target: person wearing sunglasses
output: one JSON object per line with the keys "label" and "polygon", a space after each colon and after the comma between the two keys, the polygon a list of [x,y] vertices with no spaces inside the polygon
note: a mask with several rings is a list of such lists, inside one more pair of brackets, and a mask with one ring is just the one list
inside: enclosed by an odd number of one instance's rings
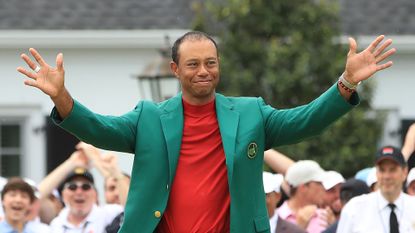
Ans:
{"label": "person wearing sunglasses", "polygon": [[64,189],[67,189],[73,191],[71,192],[75,192],[78,188],[84,191],[89,191],[94,186],[91,183],[87,182],[88,183],[80,182],[70,182],[65,184]]}
{"label": "person wearing sunglasses", "polygon": [[93,175],[87,169],[90,163],[89,159],[85,154],[78,150],[73,153],[70,157],[48,175],[39,185],[40,193],[47,194],[57,187],[61,192],[61,198],[65,205],[58,215],[50,222],[51,231],[55,233],[81,233],[94,232],[98,233],[105,232],[105,226],[111,223],[116,216],[123,212],[124,208],[122,205],[114,204],[97,205],[98,194],[96,189]]}
{"label": "person wearing sunglasses", "polygon": [[[181,93],[161,103],[141,100],[133,110],[121,116],[100,115],[93,112],[72,97],[65,85],[63,53],[58,53],[56,60],[56,68],[49,65],[36,49],[28,49],[33,58],[25,54],[20,55],[29,68],[17,67],[18,72],[27,77],[24,84],[38,89],[50,97],[55,106],[51,113],[51,118],[56,124],[85,142],[104,149],[135,154],[129,196],[126,206],[125,219],[120,232],[124,233],[141,232],[269,232],[269,222],[266,210],[262,181],[263,155],[265,150],[275,147],[292,144],[320,133],[336,120],[351,110],[359,101],[357,86],[377,72],[392,66],[392,61],[382,62],[396,52],[395,48],[387,49],[392,43],[391,39],[385,40],[383,35],[378,37],[362,52],[357,52],[357,43],[353,38],[349,38],[350,47],[343,75],[326,92],[309,104],[290,109],[277,109],[266,103],[262,98],[228,97],[216,92],[220,77],[220,61],[217,43],[211,36],[203,32],[189,31],[177,39],[172,48],[171,70],[180,81]],[[317,84],[313,78],[310,88]],[[246,75],[239,80],[244,82]]]}

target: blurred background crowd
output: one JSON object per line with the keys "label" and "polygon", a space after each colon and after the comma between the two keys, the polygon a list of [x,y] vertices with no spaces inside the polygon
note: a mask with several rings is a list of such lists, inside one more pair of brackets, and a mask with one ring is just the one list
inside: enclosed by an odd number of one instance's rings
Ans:
{"label": "blurred background crowd", "polygon": [[[415,149],[415,123],[408,130],[403,148],[385,146],[373,153],[374,161],[373,166],[361,170],[351,177],[345,177],[336,170],[325,170],[314,160],[304,160],[294,161],[290,157],[275,150],[266,151],[264,157],[267,170],[263,172],[263,184],[267,208],[272,232],[308,232],[312,233],[329,232],[350,232],[354,226],[360,227],[367,223],[363,218],[349,217],[361,213],[365,209],[375,209],[367,200],[356,207],[349,207],[349,213],[342,213],[348,203],[356,203],[361,198],[370,198],[369,193],[377,195],[387,202],[398,202],[397,211],[400,211],[400,224],[405,223],[405,218],[412,219],[415,215],[411,209],[415,201],[415,168],[408,170],[407,161]],[[79,142],[70,157],[45,177],[39,184],[30,179],[19,177],[1,178],[0,232],[83,232],[87,229],[94,229],[90,232],[117,232],[123,221],[123,212],[126,201],[130,179],[129,175],[121,171],[117,162],[117,156],[110,152],[103,152],[89,144]],[[99,202],[98,192],[91,169],[96,169],[104,179],[104,189],[105,202]],[[399,205],[399,200],[407,199],[404,207]],[[376,217],[367,214],[362,216]],[[413,226],[407,226],[414,231]]]}

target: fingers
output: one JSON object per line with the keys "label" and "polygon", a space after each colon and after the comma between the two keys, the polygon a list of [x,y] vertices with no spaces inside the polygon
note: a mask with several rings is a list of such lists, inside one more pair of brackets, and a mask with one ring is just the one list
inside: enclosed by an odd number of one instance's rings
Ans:
{"label": "fingers", "polygon": [[357,44],[355,40],[351,37],[348,38],[349,42],[349,50],[348,55],[352,55],[356,54],[357,46]]}
{"label": "fingers", "polygon": [[80,142],[74,147],[78,150],[83,151],[88,154],[90,152],[94,152],[94,153],[98,151],[95,147],[91,145],[81,141],[82,142]]}
{"label": "fingers", "polygon": [[393,62],[391,61],[388,62],[384,64],[378,65],[377,67],[377,71],[378,71],[391,67],[393,64]]}
{"label": "fingers", "polygon": [[112,159],[116,158],[116,156],[113,152],[109,151],[109,152],[104,153],[104,156],[107,158]]}
{"label": "fingers", "polygon": [[82,141],[78,143],[75,147],[76,149],[80,150],[86,146],[88,145],[84,142]]}
{"label": "fingers", "polygon": [[382,53],[388,46],[392,44],[392,41],[393,40],[389,39],[387,40],[378,48],[374,51],[373,55],[376,57]]}
{"label": "fingers", "polygon": [[28,86],[35,87],[37,87],[37,82],[33,80],[24,80],[24,84]]}
{"label": "fingers", "polygon": [[[44,66],[48,66],[48,65],[43,59],[39,53],[35,49],[31,48],[30,47],[29,51],[41,67]],[[21,58],[25,61],[32,70],[35,70],[37,66],[38,67],[36,63],[35,62],[31,60],[29,56],[23,53],[22,55],[21,53]],[[61,53],[59,53],[56,58],[56,66],[58,71],[62,71],[63,69],[63,54]]]}
{"label": "fingers", "polygon": [[75,158],[81,154],[82,153],[78,151],[74,151],[70,156],[70,158]]}
{"label": "fingers", "polygon": [[58,71],[62,71],[63,69],[63,54],[61,53],[59,53],[56,58],[56,66],[58,70]]}
{"label": "fingers", "polygon": [[376,48],[379,44],[384,38],[384,35],[381,35],[379,36],[371,43],[367,49],[371,52],[374,52]]}
{"label": "fingers", "polygon": [[17,70],[19,72],[31,79],[36,80],[36,74],[27,70],[22,67],[18,67]]}
{"label": "fingers", "polygon": [[32,70],[34,70],[36,67],[37,66],[36,63],[33,62],[29,57],[29,56],[23,53],[22,55],[21,53],[21,58],[25,61]]}
{"label": "fingers", "polygon": [[[390,49],[387,51],[383,53],[383,52],[386,48],[392,44],[392,40],[390,39],[386,40],[383,44],[382,43],[378,49],[377,47],[381,42],[384,38],[384,35],[381,35],[374,40],[369,47],[368,46],[369,51],[373,51],[373,55],[375,58],[376,65],[377,64],[383,61],[387,58],[394,54],[397,50],[394,48]],[[388,62],[383,64],[377,65],[376,70],[378,71],[391,67],[393,64],[392,60]]]}
{"label": "fingers", "polygon": [[36,74],[32,72],[27,71],[27,70],[22,67],[18,67],[17,70],[19,72],[23,74],[29,78],[31,79],[29,80],[24,80],[24,84],[28,86],[37,87],[37,82],[35,81],[36,79]]}
{"label": "fingers", "polygon": [[396,49],[392,48],[394,49],[391,49],[384,53],[379,56],[376,56],[376,63],[382,62],[382,61],[390,56],[396,52]]}
{"label": "fingers", "polygon": [[34,48],[30,48],[29,51],[35,59],[39,64],[41,67],[47,65],[46,63],[38,52]]}

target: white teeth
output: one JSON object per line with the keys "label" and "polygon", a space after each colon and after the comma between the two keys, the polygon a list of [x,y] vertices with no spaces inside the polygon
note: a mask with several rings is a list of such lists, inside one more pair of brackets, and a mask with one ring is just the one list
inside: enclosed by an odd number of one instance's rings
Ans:
{"label": "white teeth", "polygon": [[11,207],[11,209],[18,211],[22,210],[22,207]]}

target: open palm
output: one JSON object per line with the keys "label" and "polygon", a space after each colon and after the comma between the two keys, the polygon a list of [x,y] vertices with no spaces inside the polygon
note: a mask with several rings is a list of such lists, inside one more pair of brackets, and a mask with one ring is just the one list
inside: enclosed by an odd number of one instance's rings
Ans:
{"label": "open palm", "polygon": [[344,77],[350,82],[356,84],[360,82],[369,78],[378,71],[385,69],[393,65],[392,61],[389,61],[383,64],[379,64],[397,51],[393,48],[386,51],[384,50],[393,43],[391,39],[386,40],[384,43],[380,44],[384,38],[383,35],[376,38],[366,49],[359,53],[356,53],[357,45],[356,41],[352,38],[349,38],[349,43],[350,49],[347,58],[345,72]]}
{"label": "open palm", "polygon": [[29,71],[22,67],[18,67],[17,70],[29,78],[24,81],[26,85],[38,88],[46,94],[53,98],[59,95],[64,89],[64,77],[63,60],[63,56],[60,52],[56,58],[56,67],[52,67],[46,63],[39,53],[34,49],[30,47],[29,51],[35,59],[39,65],[40,69],[38,72],[34,72],[38,66],[35,62],[30,59],[28,55],[22,53],[21,57],[33,71]]}

